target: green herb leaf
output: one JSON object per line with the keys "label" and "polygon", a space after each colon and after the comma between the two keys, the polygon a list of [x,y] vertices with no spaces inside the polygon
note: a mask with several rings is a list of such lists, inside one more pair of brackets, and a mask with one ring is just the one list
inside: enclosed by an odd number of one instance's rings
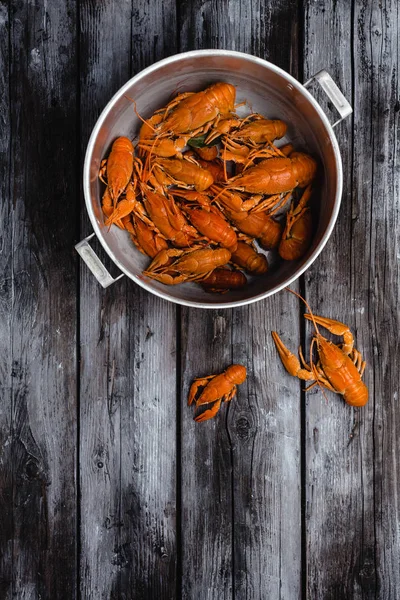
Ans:
{"label": "green herb leaf", "polygon": [[209,144],[205,144],[205,140],[208,134],[203,135],[192,138],[188,140],[188,145],[195,148],[200,148],[209,146],[209,147],[217,145],[220,141],[220,137],[219,137],[215,139]]}

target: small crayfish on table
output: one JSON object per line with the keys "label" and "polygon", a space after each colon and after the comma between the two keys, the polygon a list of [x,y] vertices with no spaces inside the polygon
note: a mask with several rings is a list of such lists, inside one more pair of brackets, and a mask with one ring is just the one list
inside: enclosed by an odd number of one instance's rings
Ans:
{"label": "small crayfish on table", "polygon": [[[366,364],[360,352],[355,348],[353,335],[348,326],[338,321],[328,318],[314,315],[305,300],[295,292],[286,288],[298,297],[305,303],[310,312],[303,316],[314,324],[315,333],[310,346],[310,363],[306,362],[300,346],[299,351],[300,361],[284,344],[277,333],[273,331],[272,336],[283,364],[289,374],[312,383],[306,390],[308,390],[319,384],[321,389],[326,389],[335,393],[342,395],[346,403],[355,407],[364,406],[368,401],[368,389],[362,379]],[[338,345],[329,340],[320,333],[318,325],[323,327],[333,334],[343,337],[343,343]],[[316,346],[318,357],[317,362],[313,363],[312,354],[314,346]]]}
{"label": "small crayfish on table", "polygon": [[246,368],[242,365],[238,364],[233,364],[226,369],[223,373],[195,379],[190,388],[188,399],[189,406],[195,402],[196,408],[209,404],[213,404],[210,408],[194,417],[195,422],[202,422],[213,418],[219,410],[222,402],[229,402],[236,394],[238,385],[242,384],[246,380],[247,372]]}
{"label": "small crayfish on table", "polygon": [[120,227],[128,232],[135,246],[153,260],[142,274],[167,285],[196,281],[205,291],[222,293],[245,287],[253,278],[268,277],[275,267],[271,267],[270,258],[277,264],[302,259],[312,243],[315,222],[312,186],[317,174],[317,162],[313,157],[290,144],[276,145],[287,133],[287,123],[276,118],[270,119],[256,112],[242,117],[235,111],[245,103],[236,104],[236,88],[227,82],[217,82],[200,92],[182,92],[147,118],[139,114],[133,101],[133,109],[142,123],[136,142],[122,136],[114,140],[108,157],[102,161],[99,176],[105,187],[102,200],[105,227]]}

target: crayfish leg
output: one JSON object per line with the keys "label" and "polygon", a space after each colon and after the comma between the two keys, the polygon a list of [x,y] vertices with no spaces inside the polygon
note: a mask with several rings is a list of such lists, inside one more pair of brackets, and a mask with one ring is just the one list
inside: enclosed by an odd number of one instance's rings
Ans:
{"label": "crayfish leg", "polygon": [[223,399],[224,402],[228,402],[232,400],[235,396],[237,392],[237,387],[235,384],[231,391],[224,395],[222,399]]}
{"label": "crayfish leg", "polygon": [[318,385],[327,389],[335,393],[339,393],[322,374],[318,374],[318,379],[314,381],[311,385],[307,386],[303,391],[307,391],[311,390],[314,386]]}
{"label": "crayfish leg", "polygon": [[304,190],[299,202],[294,211],[294,215],[298,215],[301,211],[303,211],[309,200],[311,196],[312,189],[312,185],[310,183]]}
{"label": "crayfish leg", "polygon": [[216,415],[220,408],[222,400],[221,399],[216,402],[215,402],[211,408],[206,410],[196,417],[193,419],[197,422],[202,422],[208,420],[212,418]]}
{"label": "crayfish leg", "polygon": [[303,366],[306,370],[311,372],[312,371],[311,367],[307,364],[304,358],[304,357],[301,346],[300,345],[298,350],[300,358],[300,359]]}
{"label": "crayfish leg", "polygon": [[349,355],[356,367],[359,372],[361,377],[362,377],[363,374],[366,366],[366,361],[363,360],[361,354],[357,349],[353,348],[352,352]]}

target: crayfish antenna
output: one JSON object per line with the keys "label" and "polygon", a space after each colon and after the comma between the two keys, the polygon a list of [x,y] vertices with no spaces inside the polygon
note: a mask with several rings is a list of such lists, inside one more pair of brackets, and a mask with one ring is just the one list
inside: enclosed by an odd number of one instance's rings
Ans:
{"label": "crayfish antenna", "polygon": [[[160,135],[156,135],[149,153],[146,158],[144,169],[144,176],[148,175],[149,177],[152,169],[148,170],[150,164],[151,158],[154,152],[154,148],[156,143],[162,136],[162,134],[158,134]],[[136,116],[154,132],[156,132],[156,128],[151,125],[150,121],[148,121],[141,116],[137,109],[136,101],[129,96],[125,94],[125,96],[129,101],[133,103],[134,113],[135,111]]]}
{"label": "crayfish antenna", "polygon": [[[323,389],[323,386],[319,379],[317,369],[313,362],[313,348],[315,341],[315,337],[310,344],[310,363],[311,369],[315,375],[316,383],[318,384],[321,391],[327,402],[328,399]],[[284,288],[291,293],[299,298],[304,303],[307,308],[309,312],[315,329],[318,336],[321,335],[318,328],[314,315],[309,304],[300,294],[293,290],[288,287]]]}
{"label": "crayfish antenna", "polygon": [[[226,145],[224,142],[223,144],[222,158],[223,162],[224,174],[225,184],[228,180],[227,171],[226,162],[227,164],[226,157]],[[228,134],[226,134],[227,139],[228,138]]]}
{"label": "crayfish antenna", "polygon": [[304,303],[308,310],[310,314],[313,323],[317,334],[320,335],[320,333],[312,311],[311,308],[308,303],[300,294],[293,290],[288,287],[284,288],[291,293],[299,298]]}
{"label": "crayfish antenna", "polygon": [[136,101],[129,96],[125,94],[124,96],[131,102],[133,103],[134,112],[139,119],[151,129],[154,131],[156,131],[156,130],[150,123],[150,122],[143,118],[139,113],[137,109]]}

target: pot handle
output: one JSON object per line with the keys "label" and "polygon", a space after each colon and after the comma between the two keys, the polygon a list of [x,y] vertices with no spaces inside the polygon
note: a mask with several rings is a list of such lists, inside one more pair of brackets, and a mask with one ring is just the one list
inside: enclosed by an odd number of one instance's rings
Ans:
{"label": "pot handle", "polygon": [[312,77],[305,83],[303,84],[305,88],[308,88],[314,80],[318,81],[322,88],[325,92],[339,113],[341,117],[331,126],[334,127],[353,112],[353,110],[351,106],[332,78],[326,70],[321,70]]}
{"label": "pot handle", "polygon": [[115,278],[112,277],[88,242],[96,235],[93,233],[74,246],[81,257],[103,288],[106,288],[111,285],[124,276],[124,273]]}

